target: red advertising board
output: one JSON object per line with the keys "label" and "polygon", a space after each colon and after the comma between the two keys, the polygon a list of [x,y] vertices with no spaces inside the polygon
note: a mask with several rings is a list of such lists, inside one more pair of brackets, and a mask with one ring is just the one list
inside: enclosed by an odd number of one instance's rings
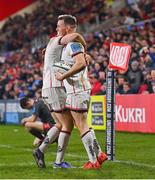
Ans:
{"label": "red advertising board", "polygon": [[36,1],[37,0],[1,0],[0,3],[0,20],[2,20],[13,14],[27,6]]}
{"label": "red advertising board", "polygon": [[120,131],[137,132],[151,133],[155,133],[155,94],[148,94],[144,95],[140,94],[142,95],[117,95],[116,98],[116,112],[115,116],[116,124],[116,130]]}
{"label": "red advertising board", "polygon": [[130,56],[131,50],[131,46],[127,44],[120,43],[116,43],[114,42],[110,44],[110,57],[109,68],[116,70],[124,70],[124,71],[128,69],[128,64]]}

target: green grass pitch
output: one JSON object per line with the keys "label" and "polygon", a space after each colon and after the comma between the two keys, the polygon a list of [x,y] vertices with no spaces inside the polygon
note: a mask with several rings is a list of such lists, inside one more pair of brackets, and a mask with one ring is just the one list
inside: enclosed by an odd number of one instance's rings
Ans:
{"label": "green grass pitch", "polygon": [[[55,158],[56,146],[55,144],[51,145],[50,146],[46,154],[45,159],[47,167],[46,169],[38,169],[36,165],[32,156],[32,152],[33,148],[32,143],[34,138],[26,132],[24,128],[20,126],[4,125],[0,125],[0,179],[14,179],[12,178],[21,179],[127,179],[131,178],[138,179],[155,179],[155,135],[151,134],[125,133],[116,132],[116,162],[109,161],[105,162],[99,170],[84,170],[80,168],[68,169],[53,169],[52,164]],[[65,158],[65,160],[75,166],[80,167],[87,161],[87,156],[78,134],[77,130],[74,130],[72,134]],[[96,131],[97,137],[104,151],[105,135],[105,131]]]}

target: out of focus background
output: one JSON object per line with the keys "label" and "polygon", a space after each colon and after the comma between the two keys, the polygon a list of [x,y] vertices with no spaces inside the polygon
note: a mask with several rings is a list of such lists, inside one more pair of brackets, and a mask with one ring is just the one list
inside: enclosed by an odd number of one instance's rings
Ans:
{"label": "out of focus background", "polygon": [[[0,162],[1,173],[0,178],[13,178],[26,177],[24,173],[29,174],[28,178],[48,178],[53,177],[58,178],[154,178],[155,166],[153,139],[155,131],[155,114],[154,110],[155,104],[155,9],[155,0],[6,0],[0,2],[0,150],[2,147],[2,162]],[[20,124],[20,120],[30,113],[20,108],[18,100],[25,96],[36,98],[41,97],[43,61],[41,50],[46,47],[48,40],[56,34],[56,28],[57,16],[63,14],[71,14],[77,17],[78,23],[78,30],[84,37],[88,45],[87,51],[92,57],[93,61],[89,68],[89,76],[92,87],[92,104],[101,101],[102,113],[102,119],[100,112],[89,112],[89,122],[96,129],[105,130],[105,100],[106,88],[106,76],[110,52],[110,42],[117,42],[131,44],[132,50],[131,57],[129,61],[129,67],[127,71],[116,71],[116,130],[121,131],[134,132],[132,133],[118,133],[118,145],[117,157],[123,161],[112,164],[107,163],[101,171],[88,174],[89,173],[76,170],[76,173],[68,172],[68,176],[58,170],[58,177],[52,169],[52,176],[48,170],[42,173],[37,171],[30,155],[26,154],[30,154],[32,137],[28,136],[20,126],[6,126],[2,124]],[[66,156],[72,161],[78,158],[79,163],[83,159],[82,155],[77,155]],[[100,141],[104,144],[101,130],[97,134]],[[75,138],[71,142],[76,147],[79,142],[74,142]],[[75,153],[76,149],[70,147],[70,151]],[[15,155],[17,151],[20,156],[11,156],[12,152]],[[21,177],[19,175],[22,170],[24,172]],[[25,162],[21,153],[24,152]],[[82,153],[84,150],[77,149]],[[11,158],[7,160],[8,154]],[[33,172],[29,172],[32,167]],[[79,172],[79,176],[75,175]],[[141,176],[141,169],[143,172]],[[139,132],[139,134],[134,133]]]}
{"label": "out of focus background", "polygon": [[[130,61],[129,70],[126,72],[119,72],[117,75],[117,87],[116,92],[120,94],[146,94],[155,92],[155,36],[155,2],[152,0],[73,0],[25,0],[21,1],[15,0],[8,0],[4,1],[1,1],[0,20],[1,20],[0,27],[0,83],[0,99],[13,99],[20,98],[26,95],[33,97],[35,96],[39,97],[42,85],[42,76],[43,60],[41,55],[41,51],[46,45],[50,37],[55,34],[56,23],[58,15],[63,14],[71,14],[76,16],[78,20],[79,30],[85,38],[88,44],[88,53],[90,53],[93,59],[93,62],[89,69],[91,83],[92,85],[92,95],[101,94],[105,94],[106,88],[105,83],[106,75],[106,71],[109,59],[109,46],[111,42],[118,42],[127,43],[132,46],[132,53]],[[129,84],[125,86],[125,82]],[[20,8],[25,8],[21,10]]]}

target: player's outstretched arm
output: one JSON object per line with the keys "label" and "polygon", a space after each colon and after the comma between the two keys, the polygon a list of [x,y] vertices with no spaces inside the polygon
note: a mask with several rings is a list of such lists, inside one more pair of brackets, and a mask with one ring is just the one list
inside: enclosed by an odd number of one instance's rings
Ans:
{"label": "player's outstretched arm", "polygon": [[85,40],[81,34],[77,33],[70,33],[72,34],[68,34],[62,37],[60,41],[60,44],[64,45],[69,43],[70,42],[78,42],[82,44],[84,46],[85,50],[87,45]]}

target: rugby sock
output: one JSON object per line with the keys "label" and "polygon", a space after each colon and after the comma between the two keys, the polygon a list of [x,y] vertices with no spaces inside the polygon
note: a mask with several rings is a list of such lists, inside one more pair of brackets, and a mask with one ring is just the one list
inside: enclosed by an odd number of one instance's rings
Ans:
{"label": "rugby sock", "polygon": [[50,144],[57,143],[58,145],[58,137]]}
{"label": "rugby sock", "polygon": [[49,144],[56,140],[56,139],[59,135],[60,134],[60,130],[55,126],[53,126],[48,132],[43,142],[42,143],[39,147],[40,151],[44,153],[46,150],[48,146],[48,144]]}
{"label": "rugby sock", "polygon": [[92,135],[93,139],[93,145],[96,156],[98,156],[102,151],[100,146],[97,140],[94,130],[91,128],[89,128],[90,131]]}
{"label": "rugby sock", "polygon": [[90,161],[93,163],[95,163],[97,159],[96,160],[96,156],[93,148],[93,140],[92,133],[89,131],[85,132],[81,137],[81,138],[87,153],[89,160]]}
{"label": "rugby sock", "polygon": [[59,135],[58,142],[58,147],[57,151],[56,160],[55,162],[58,164],[59,164],[64,161],[64,157],[66,150],[69,140],[70,136],[70,132],[64,131],[62,130]]}
{"label": "rugby sock", "polygon": [[41,132],[35,129],[30,129],[29,132],[30,133],[34,136],[40,139],[41,140],[45,139],[44,138],[44,137]]}

